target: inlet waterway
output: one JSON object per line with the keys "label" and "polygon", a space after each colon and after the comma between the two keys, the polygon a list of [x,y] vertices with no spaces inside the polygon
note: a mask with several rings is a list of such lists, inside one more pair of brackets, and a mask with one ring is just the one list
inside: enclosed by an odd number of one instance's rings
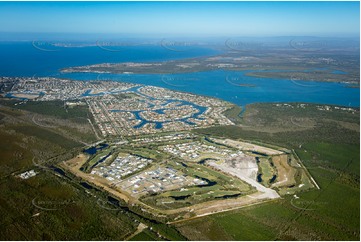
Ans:
{"label": "inlet waterway", "polygon": [[60,75],[63,77],[78,80],[108,80],[161,87],[177,91],[187,92],[205,96],[215,97],[235,104],[241,106],[254,103],[282,103],[293,102],[323,104],[356,107],[360,106],[359,98],[360,92],[359,88],[353,88],[345,83],[325,82],[301,80],[291,80],[272,78],[260,78],[248,76],[246,71],[239,72],[218,70],[204,72],[175,74],[171,75],[151,74],[101,74],[100,78],[98,73],[72,73]]}

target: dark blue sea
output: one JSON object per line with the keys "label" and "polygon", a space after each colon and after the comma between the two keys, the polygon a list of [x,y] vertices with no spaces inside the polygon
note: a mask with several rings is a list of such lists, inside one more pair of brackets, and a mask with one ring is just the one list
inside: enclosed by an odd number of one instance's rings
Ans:
{"label": "dark blue sea", "polygon": [[[0,68],[0,76],[44,76],[58,73],[59,69],[67,67],[103,63],[132,62],[166,61],[168,60],[212,55],[220,53],[214,50],[203,48],[193,48],[188,51],[171,51],[161,46],[134,46],[115,48],[106,48],[113,51],[107,51],[97,46],[87,47],[74,47],[70,48],[58,47],[47,47],[31,42],[0,42],[1,63]],[[40,50],[40,48],[45,50]]]}
{"label": "dark blue sea", "polygon": [[[340,105],[354,107],[360,107],[360,88],[353,88],[343,83],[331,83],[301,80],[287,80],[264,78],[248,77],[245,72],[233,72],[220,70],[214,71],[183,74],[160,75],[156,74],[106,74],[82,73],[60,74],[59,69],[67,67],[103,63],[164,61],[177,59],[216,55],[221,52],[215,50],[195,47],[188,51],[172,51],[161,46],[137,46],[125,47],[119,51],[107,51],[96,46],[90,47],[58,48],[53,51],[43,51],[34,47],[32,42],[10,43],[2,42],[0,46],[1,57],[0,76],[55,76],[69,78],[77,80],[111,80],[158,86],[176,90],[220,98],[242,106],[252,103],[265,102],[297,102]],[[342,78],[343,73],[336,70],[331,70]]]}

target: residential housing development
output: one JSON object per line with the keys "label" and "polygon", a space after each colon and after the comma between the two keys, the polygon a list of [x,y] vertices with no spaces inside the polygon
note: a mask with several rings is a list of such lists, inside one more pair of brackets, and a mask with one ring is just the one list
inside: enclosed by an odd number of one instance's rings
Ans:
{"label": "residential housing development", "polygon": [[231,104],[222,100],[169,90],[164,88],[109,81],[78,81],[50,78],[18,78],[14,79],[8,78],[1,81],[10,83],[11,86],[5,95],[6,97],[40,101],[62,100],[73,105],[75,104],[70,100],[84,100],[88,106],[95,124],[100,129],[100,135],[104,137],[113,136],[124,136],[146,134],[170,131],[190,130],[194,128],[207,127],[217,125],[230,125],[234,123],[222,114],[223,112],[230,108]]}

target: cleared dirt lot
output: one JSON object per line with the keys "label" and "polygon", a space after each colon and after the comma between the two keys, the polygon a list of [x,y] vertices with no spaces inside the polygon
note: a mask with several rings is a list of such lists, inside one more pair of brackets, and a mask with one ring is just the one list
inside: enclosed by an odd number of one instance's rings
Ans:
{"label": "cleared dirt lot", "polygon": [[256,178],[257,178],[258,167],[256,161],[254,157],[246,156],[246,155],[238,160],[231,162],[227,161],[219,164],[219,163],[211,161],[207,164],[226,173],[237,177],[251,185],[257,189],[258,191],[264,193],[258,196],[258,199],[265,199],[267,198],[272,199],[280,197],[276,191],[272,189],[266,187],[257,182]]}
{"label": "cleared dirt lot", "polygon": [[284,152],[266,147],[261,146],[253,144],[240,141],[233,140],[227,139],[224,140],[220,139],[212,138],[211,140],[217,143],[223,144],[242,150],[248,150],[261,153],[268,155],[279,155],[284,153]]}

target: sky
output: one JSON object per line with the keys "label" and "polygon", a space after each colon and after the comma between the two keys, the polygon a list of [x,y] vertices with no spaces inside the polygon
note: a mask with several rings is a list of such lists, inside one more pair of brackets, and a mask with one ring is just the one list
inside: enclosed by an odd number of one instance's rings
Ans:
{"label": "sky", "polygon": [[15,33],[73,33],[82,34],[91,33],[145,35],[150,34],[154,35],[161,34],[179,35],[256,36],[278,36],[293,35],[332,36],[359,35],[360,23],[360,9],[359,2],[0,2],[0,32]]}

